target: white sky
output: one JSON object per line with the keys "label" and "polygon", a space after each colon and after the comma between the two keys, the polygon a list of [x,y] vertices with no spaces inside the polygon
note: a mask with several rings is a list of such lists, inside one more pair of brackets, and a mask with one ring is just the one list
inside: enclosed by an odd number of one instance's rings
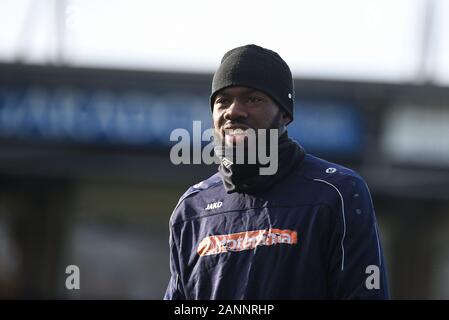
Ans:
{"label": "white sky", "polygon": [[[420,58],[425,0],[238,0],[217,1],[213,0],[65,0],[67,6],[61,17],[66,30],[63,48],[66,64],[145,69],[152,70],[213,71],[217,66],[224,52],[236,46],[253,43],[275,50],[288,62],[295,76],[300,77],[339,78],[399,82],[416,80]],[[29,63],[46,63],[55,61],[57,38],[55,3],[62,0],[0,0],[0,61],[13,61],[19,56]],[[436,5],[429,51],[428,71],[433,81],[449,85],[449,0],[434,0]]]}

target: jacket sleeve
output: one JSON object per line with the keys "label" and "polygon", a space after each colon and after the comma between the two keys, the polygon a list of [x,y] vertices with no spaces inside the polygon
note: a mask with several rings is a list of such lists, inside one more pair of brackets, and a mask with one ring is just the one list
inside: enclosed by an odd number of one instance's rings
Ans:
{"label": "jacket sleeve", "polygon": [[378,228],[371,196],[365,181],[360,176],[352,176],[337,183],[327,183],[333,188],[337,195],[331,209],[336,217],[336,222],[331,230],[329,249],[328,272],[329,289],[332,299],[390,299],[386,267],[378,232]]}
{"label": "jacket sleeve", "polygon": [[168,285],[167,289],[164,296],[164,300],[185,300],[186,298],[181,283],[179,258],[179,254],[175,239],[175,235],[174,232],[173,227],[170,227],[169,248],[170,246],[170,270],[171,274]]}

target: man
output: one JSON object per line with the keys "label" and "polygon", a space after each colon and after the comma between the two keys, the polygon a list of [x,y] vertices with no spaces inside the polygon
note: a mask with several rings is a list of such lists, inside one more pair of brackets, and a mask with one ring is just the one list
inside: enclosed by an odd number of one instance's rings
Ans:
{"label": "man", "polygon": [[[170,262],[171,276],[164,299],[384,299],[389,297],[386,270],[371,197],[364,180],[354,171],[307,154],[301,146],[289,138],[285,127],[293,120],[294,90],[292,77],[289,67],[277,53],[254,44],[233,49],[225,54],[213,79],[210,99],[215,133],[216,154],[221,160],[217,174],[191,187],[180,199],[170,219]],[[247,130],[276,129],[279,139],[271,135],[257,136],[257,143],[277,143],[277,169],[274,174],[262,175],[260,169],[267,166],[259,161],[251,163],[246,155],[242,164],[236,161],[236,152],[229,154],[229,150],[236,151],[237,143],[246,143],[246,152],[255,144],[248,139]]]}

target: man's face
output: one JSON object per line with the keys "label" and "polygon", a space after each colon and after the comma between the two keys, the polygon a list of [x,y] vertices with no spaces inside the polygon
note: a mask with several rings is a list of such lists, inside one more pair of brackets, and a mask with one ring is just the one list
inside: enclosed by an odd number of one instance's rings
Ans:
{"label": "man's face", "polygon": [[238,86],[222,89],[215,97],[213,107],[213,119],[215,135],[219,140],[220,144],[224,140],[226,146],[231,146],[245,139],[244,131],[248,129],[254,129],[257,135],[257,129],[278,129],[283,124],[287,123],[289,119],[288,116],[284,115],[272,99],[267,95],[260,91],[247,87]]}

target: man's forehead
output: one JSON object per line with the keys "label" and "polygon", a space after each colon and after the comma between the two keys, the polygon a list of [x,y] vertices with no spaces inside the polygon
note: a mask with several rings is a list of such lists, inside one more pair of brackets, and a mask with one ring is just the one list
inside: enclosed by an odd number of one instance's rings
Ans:
{"label": "man's forehead", "polygon": [[240,95],[256,93],[261,94],[266,96],[266,94],[261,91],[258,90],[253,88],[242,86],[231,86],[233,87],[228,87],[221,90],[217,93],[217,97],[219,95],[225,96],[232,95]]}

